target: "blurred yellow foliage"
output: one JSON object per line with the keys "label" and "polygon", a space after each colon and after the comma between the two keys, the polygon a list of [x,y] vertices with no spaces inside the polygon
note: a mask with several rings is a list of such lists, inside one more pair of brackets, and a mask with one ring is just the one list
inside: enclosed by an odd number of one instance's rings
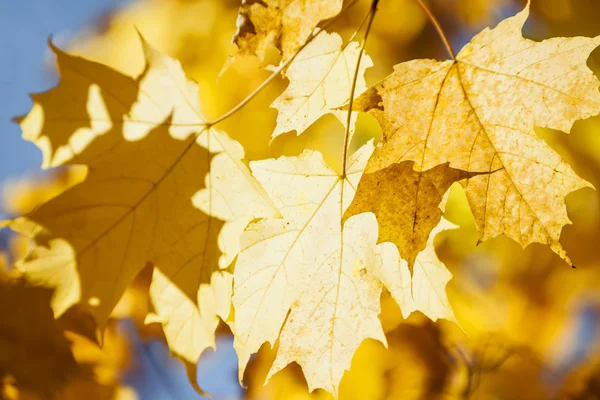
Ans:
{"label": "blurred yellow foliage", "polygon": [[50,305],[51,289],[33,286],[13,272],[9,274],[0,273],[0,318],[2,322],[0,329],[0,391],[6,399],[35,400],[46,400],[56,398],[68,400],[76,400],[84,397],[91,400],[128,399],[135,399],[132,390],[120,384],[120,374],[128,367],[129,357],[129,346],[122,334],[118,333],[114,324],[104,334],[104,345],[101,350],[98,344],[85,337],[88,332],[76,332],[79,327],[72,324],[73,319],[65,318],[55,321]]}

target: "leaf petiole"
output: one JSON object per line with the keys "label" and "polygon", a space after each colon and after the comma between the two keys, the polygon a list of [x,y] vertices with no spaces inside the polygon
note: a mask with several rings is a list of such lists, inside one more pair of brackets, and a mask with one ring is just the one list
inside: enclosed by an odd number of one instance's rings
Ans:
{"label": "leaf petiole", "polygon": [[417,2],[426,14],[431,23],[433,24],[438,34],[443,42],[446,49],[453,60],[456,60],[456,55],[450,44],[449,40],[439,22],[422,0],[416,0]]}

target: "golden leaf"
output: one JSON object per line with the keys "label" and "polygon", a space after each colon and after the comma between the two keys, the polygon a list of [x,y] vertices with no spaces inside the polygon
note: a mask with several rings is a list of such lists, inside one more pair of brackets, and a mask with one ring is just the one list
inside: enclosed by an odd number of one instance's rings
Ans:
{"label": "golden leaf", "polygon": [[237,260],[234,278],[235,337],[234,346],[238,354],[241,380],[249,358],[266,340],[273,345],[279,336],[279,349],[268,378],[294,360],[302,366],[310,390],[323,388],[336,395],[343,372],[348,369],[353,353],[364,339],[371,338],[386,343],[379,317],[381,286],[368,270],[371,264],[383,263],[382,254],[386,248],[395,251],[394,246],[385,244],[376,246],[377,225],[372,213],[351,217],[342,228],[341,219],[344,209],[349,205],[367,159],[374,148],[370,142],[349,158],[345,178],[325,164],[320,153],[306,150],[298,157],[286,157],[250,163],[253,173],[271,196],[283,215],[283,219],[265,219],[251,223],[242,237],[242,249]]}
{"label": "golden leaf", "polygon": [[[282,94],[270,106],[278,110],[277,125],[273,134],[273,138],[289,131],[295,130],[299,135],[324,114],[332,112],[344,122],[347,113],[340,111],[334,111],[348,102],[353,80],[354,72],[359,54],[359,42],[351,42],[342,47],[342,38],[336,33],[331,34],[323,32],[307,45],[298,55],[290,65],[286,72],[286,77],[290,80],[290,84]],[[365,70],[373,65],[371,59],[367,56],[363,56],[354,93],[359,94],[366,90],[364,75]]]}
{"label": "golden leaf", "polygon": [[391,122],[384,127],[384,138],[375,151],[366,171],[371,173],[403,161],[415,161],[415,170],[423,171],[448,162],[450,167],[470,172],[495,172],[490,174],[473,177],[463,183],[480,232],[481,241],[504,233],[524,246],[534,242],[546,243],[559,255],[570,262],[559,241],[562,227],[569,222],[564,201],[565,194],[590,185],[575,174],[570,167],[534,131],[535,126],[569,131],[575,121],[600,113],[599,82],[585,64],[590,53],[600,42],[600,38],[555,38],[537,42],[522,37],[521,29],[530,12],[528,5],[523,12],[503,21],[494,29],[485,29],[461,50],[454,61],[415,60],[396,65],[394,72],[356,103],[362,109],[382,108],[386,119]]}
{"label": "golden leaf", "polygon": [[[200,110],[196,84],[186,78],[178,62],[160,54],[144,42],[147,65],[143,74],[135,80],[102,65],[71,56],[55,48],[62,77],[58,87],[36,97],[33,109],[21,122],[24,136],[43,149],[45,166],[80,164],[89,168],[85,180],[27,214],[12,221],[10,227],[36,240],[36,247],[18,266],[33,281],[57,288],[53,301],[54,314],[59,315],[75,303],[82,303],[91,311],[99,325],[103,326],[126,287],[147,263],[156,264],[164,277],[195,303],[202,286],[211,286],[212,272],[219,274],[237,254],[239,233],[252,218],[278,215],[271,201],[244,164],[242,147],[222,132],[206,125]],[[170,300],[153,287],[154,300],[167,302],[160,315],[163,322],[169,321]],[[215,318],[216,310],[207,305],[204,309],[206,318]],[[203,344],[208,348],[214,342],[210,340]]]}
{"label": "golden leaf", "polygon": [[342,9],[343,0],[243,0],[239,11],[237,23],[237,31],[234,37],[234,41],[239,49],[235,57],[254,55],[263,61],[267,50],[270,46],[277,48],[281,53],[284,61],[290,57],[303,45],[320,21],[336,16]]}

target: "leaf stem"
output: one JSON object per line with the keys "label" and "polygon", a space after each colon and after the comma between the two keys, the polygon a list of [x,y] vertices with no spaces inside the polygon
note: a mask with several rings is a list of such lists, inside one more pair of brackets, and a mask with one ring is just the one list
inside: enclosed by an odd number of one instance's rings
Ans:
{"label": "leaf stem", "polygon": [[450,44],[449,40],[441,26],[439,22],[427,6],[422,0],[416,0],[417,2],[426,14],[431,23],[433,24],[439,36],[443,42],[446,49],[450,55],[453,60],[456,60],[456,55]]}
{"label": "leaf stem", "polygon": [[[351,124],[353,103],[360,66],[363,54],[364,54],[367,41],[376,13],[379,0],[373,0],[370,11],[368,15],[368,21],[359,53],[354,73],[350,94],[346,125],[345,137],[344,142],[343,159],[342,178],[346,177],[347,160],[348,150],[350,143],[350,128]],[[358,32],[358,29],[355,33],[355,36]]]}
{"label": "leaf stem", "polygon": [[[227,119],[245,106],[276,78],[278,77],[281,72],[287,68],[296,57],[310,42],[330,25],[334,22],[335,17],[326,21],[318,32],[313,32],[302,45],[293,53],[291,57],[274,70],[270,76],[257,87],[252,92],[236,105],[228,111],[211,121],[206,122],[205,127],[209,128]],[[351,7],[359,1],[357,0],[353,0],[345,5],[344,5],[338,16],[343,12]]]}

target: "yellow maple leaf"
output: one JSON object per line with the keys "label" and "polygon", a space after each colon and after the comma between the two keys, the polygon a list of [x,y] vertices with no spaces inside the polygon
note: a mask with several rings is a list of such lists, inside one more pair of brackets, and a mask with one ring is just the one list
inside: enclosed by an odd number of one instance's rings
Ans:
{"label": "yellow maple leaf", "polygon": [[[359,42],[350,42],[342,47],[342,39],[338,34],[322,32],[301,51],[288,68],[285,74],[290,81],[289,86],[270,106],[278,110],[277,124],[273,134],[273,138],[289,131],[295,130],[299,135],[320,117],[328,113],[333,113],[345,122],[346,113],[342,111],[334,111],[348,102],[353,82],[354,71],[359,54]],[[366,90],[364,75],[365,70],[374,64],[368,56],[363,56],[355,87],[355,93],[359,94]]]}
{"label": "yellow maple leaf", "polygon": [[272,197],[283,215],[283,219],[264,219],[250,224],[242,238],[242,250],[238,256],[235,272],[233,302],[235,310],[234,344],[239,358],[241,380],[250,355],[258,350],[263,342],[268,341],[272,344],[279,338],[279,350],[269,377],[292,361],[298,362],[302,366],[310,390],[321,387],[335,394],[343,372],[349,368],[352,354],[364,339],[373,338],[385,343],[385,337],[378,317],[381,286],[368,270],[369,265],[383,262],[382,253],[387,245],[375,246],[377,229],[373,215],[364,214],[350,218],[342,229],[341,220],[343,210],[350,202],[365,164],[374,147],[368,143],[348,159],[346,178],[325,164],[320,153],[306,150],[298,157],[286,157],[250,163],[253,173]]}
{"label": "yellow maple leaf", "polygon": [[575,121],[600,113],[599,82],[585,64],[588,56],[600,43],[600,38],[555,38],[537,42],[522,37],[521,30],[529,14],[529,5],[522,12],[503,21],[495,29],[486,29],[473,38],[452,61],[416,60],[396,65],[394,72],[356,102],[361,110],[374,109],[385,116],[384,137],[370,161],[366,172],[374,172],[403,161],[415,161],[414,168],[421,172],[448,162],[450,167],[470,172],[485,172],[492,173],[471,178],[463,183],[480,232],[480,240],[486,240],[504,233],[524,246],[534,242],[547,244],[566,261],[570,261],[559,241],[562,227],[569,222],[564,201],[566,194],[590,184],[578,177],[572,170],[534,131],[535,126],[569,131]]}
{"label": "yellow maple leaf", "polygon": [[238,29],[234,37],[234,41],[240,50],[234,57],[253,55],[263,61],[268,48],[272,46],[276,48],[281,52],[283,61],[287,60],[301,47],[320,21],[334,17],[341,11],[343,0],[243,0],[238,16],[237,25]]}
{"label": "yellow maple leaf", "polygon": [[[200,111],[196,84],[187,79],[178,62],[159,53],[143,42],[147,65],[142,75],[135,80],[105,66],[71,56],[54,47],[62,77],[58,87],[35,97],[33,109],[21,122],[24,137],[43,149],[45,166],[84,164],[88,170],[85,180],[27,214],[10,222],[10,227],[34,239],[37,245],[18,267],[33,281],[57,288],[53,301],[54,312],[59,315],[75,303],[82,303],[89,308],[99,325],[103,326],[126,287],[147,263],[155,264],[165,278],[153,288],[154,302],[166,302],[159,313],[165,324],[176,309],[160,291],[174,285],[195,303],[202,285],[212,286],[211,275],[226,267],[237,253],[239,233],[252,218],[278,215],[271,201],[243,162],[243,148],[221,131],[207,125]],[[212,320],[219,310],[201,306],[205,317]],[[224,299],[230,298],[225,285],[218,285],[213,290],[225,290]],[[202,345],[209,347],[215,342],[212,338]]]}
{"label": "yellow maple leaf", "polygon": [[[265,341],[273,344],[279,339],[277,355],[267,379],[293,361],[302,367],[310,390],[323,388],[337,396],[340,379],[349,366],[354,352],[364,339],[371,338],[386,343],[378,316],[380,306],[381,280],[392,293],[405,314],[420,310],[433,319],[442,318],[455,319],[445,293],[445,286],[451,275],[436,257],[432,239],[428,248],[416,258],[416,272],[412,279],[406,262],[400,260],[396,246],[391,243],[377,244],[377,224],[373,213],[358,214],[340,224],[344,212],[351,202],[366,161],[374,149],[370,141],[349,158],[345,175],[326,165],[320,153],[307,150],[298,157],[286,157],[250,163],[253,173],[271,196],[283,215],[283,219],[264,219],[251,223],[242,236],[242,250],[238,256],[234,278],[235,340],[234,345],[238,354],[241,380],[250,355],[256,352]],[[444,221],[439,230],[448,228]]]}

